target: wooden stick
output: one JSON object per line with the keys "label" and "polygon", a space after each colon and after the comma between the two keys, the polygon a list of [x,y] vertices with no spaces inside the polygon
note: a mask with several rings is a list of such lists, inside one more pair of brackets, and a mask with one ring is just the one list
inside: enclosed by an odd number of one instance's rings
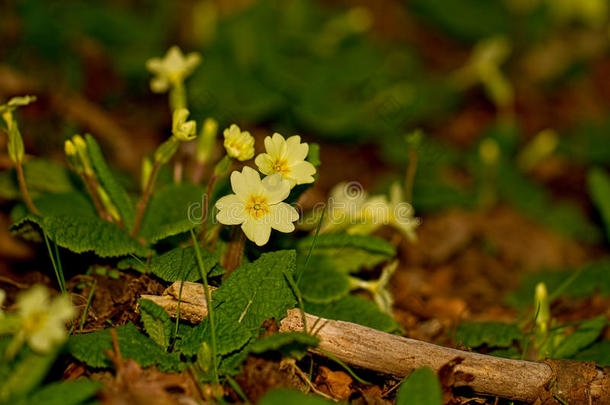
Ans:
{"label": "wooden stick", "polygon": [[[321,318],[305,313],[307,325],[312,325],[313,330],[308,331],[320,339],[319,346],[310,351],[322,355],[326,352],[349,364],[382,373],[402,377],[409,375],[412,370],[422,367],[428,367],[438,372],[444,365],[457,358],[463,359],[453,370],[464,378],[456,378],[455,386],[467,386],[480,395],[496,396],[512,400],[543,404],[566,404],[610,404],[610,368],[598,369],[595,364],[564,360],[548,360],[544,362],[513,360],[453,349],[390,334],[352,323]],[[180,317],[198,323],[208,314],[201,284],[184,282]],[[142,295],[142,298],[153,300],[175,317],[177,304],[177,296],[180,282],[176,282],[166,290],[163,296]],[[291,309],[281,321],[280,332],[303,331],[303,319],[298,309]]]}

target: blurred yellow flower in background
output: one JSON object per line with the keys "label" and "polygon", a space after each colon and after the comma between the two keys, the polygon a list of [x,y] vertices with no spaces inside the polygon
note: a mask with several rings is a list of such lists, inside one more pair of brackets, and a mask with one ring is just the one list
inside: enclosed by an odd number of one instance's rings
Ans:
{"label": "blurred yellow flower in background", "polygon": [[254,155],[254,139],[248,131],[241,131],[239,127],[235,124],[233,124],[227,129],[225,129],[223,133],[224,137],[224,146],[227,153],[230,157],[241,161],[250,160]]}

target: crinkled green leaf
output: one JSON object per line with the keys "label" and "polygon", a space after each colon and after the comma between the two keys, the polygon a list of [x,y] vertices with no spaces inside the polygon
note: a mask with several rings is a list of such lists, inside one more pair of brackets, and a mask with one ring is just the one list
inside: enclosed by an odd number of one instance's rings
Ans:
{"label": "crinkled green leaf", "polygon": [[491,347],[509,347],[516,341],[520,341],[523,337],[523,333],[516,325],[498,322],[464,322],[457,327],[455,338],[455,342],[470,348],[475,348],[485,344]]}
{"label": "crinkled green leaf", "polygon": [[[182,248],[178,247],[158,256],[153,256],[150,261],[149,270],[162,279],[169,282],[180,281],[187,281],[194,282],[201,279],[198,265],[193,247]],[[224,274],[225,270],[219,264],[219,259],[217,254],[206,249],[200,249],[204,266],[207,271],[209,276],[216,276]]]}
{"label": "crinkled green leaf", "polygon": [[590,170],[587,177],[589,193],[591,197],[598,209],[604,222],[606,229],[606,234],[609,240],[610,238],[610,177],[606,172],[598,168]]}
{"label": "crinkled green leaf", "polygon": [[348,295],[336,301],[326,304],[318,304],[309,302],[305,302],[305,312],[329,319],[345,321],[355,323],[372,328],[387,332],[392,332],[399,329],[399,325],[392,317],[385,313],[381,312],[373,302],[357,296],[352,295]]}
{"label": "crinkled green leaf", "polygon": [[551,357],[556,358],[569,358],[573,356],[581,350],[590,345],[598,338],[603,330],[609,323],[603,315],[595,318],[589,319],[582,322],[578,329],[561,341],[557,347],[552,352]]}
{"label": "crinkled green leaf", "polygon": [[291,390],[283,388],[275,389],[268,391],[258,403],[258,405],[284,405],[288,404],[293,405],[329,405],[336,404],[335,402],[325,399],[319,396],[305,394],[299,391]]}
{"label": "crinkled green leaf", "polygon": [[104,158],[101,150],[95,139],[90,135],[85,136],[87,145],[87,149],[98,180],[112,202],[115,206],[123,222],[130,230],[135,217],[135,207],[131,199],[121,184],[115,179],[108,166]]}
{"label": "crinkled green leaf", "polygon": [[151,243],[157,242],[165,238],[185,232],[196,227],[200,224],[198,217],[201,213],[204,191],[202,187],[191,184],[173,184],[164,187],[153,194],[145,213],[139,235]]}
{"label": "crinkled green leaf", "polygon": [[348,276],[343,272],[336,271],[334,268],[334,262],[325,256],[318,255],[309,262],[308,266],[303,272],[299,285],[299,289],[303,298],[311,302],[322,303],[326,303],[337,300],[342,297],[348,294],[350,290],[350,284]]}
{"label": "crinkled green leaf", "polygon": [[[213,304],[219,355],[224,355],[240,349],[252,338],[257,336],[260,325],[265,319],[274,318],[278,321],[286,315],[286,311],[296,305],[296,300],[292,291],[284,276],[284,272],[294,273],[296,262],[296,253],[290,249],[262,254],[256,261],[246,264],[235,270],[230,275],[213,294]],[[202,341],[209,341],[208,319],[205,319],[185,340],[181,350],[188,354],[195,354]]]}
{"label": "crinkled green leaf", "polygon": [[88,403],[103,386],[100,382],[87,379],[77,379],[79,380],[55,382],[44,386],[31,395],[25,400],[17,403],[21,405],[33,404],[56,405],[78,405]]}
{"label": "crinkled green leaf", "polygon": [[[36,197],[43,193],[66,193],[74,190],[74,186],[68,170],[64,167],[54,162],[47,160],[39,158],[26,161],[23,165],[24,175],[28,189],[32,197]],[[17,178],[16,172],[13,168],[12,170],[0,172],[0,198],[10,200],[22,198]]]}
{"label": "crinkled green leaf", "polygon": [[[116,329],[120,351],[123,358],[131,358],[143,367],[147,367],[156,364],[161,371],[170,372],[180,371],[184,368],[184,364],[180,362],[180,357],[178,353],[166,353],[164,349],[152,340],[140,333],[131,322]],[[108,328],[90,333],[73,335],[68,339],[67,349],[74,357],[92,367],[99,368],[107,368],[113,366],[105,351],[112,350],[112,338]]]}
{"label": "crinkled green leaf", "polygon": [[[310,260],[313,262],[320,261],[327,262],[330,260],[336,270],[348,273],[358,271],[364,268],[371,268],[394,257],[396,253],[395,248],[386,241],[378,237],[363,235],[352,235],[341,233],[319,234]],[[311,236],[301,240],[297,245],[297,252],[301,255],[306,256],[315,237]],[[316,258],[316,256],[325,256],[322,258]]]}
{"label": "crinkled green leaf", "polygon": [[143,255],[147,254],[145,248],[132,238],[116,224],[100,219],[85,196],[78,193],[67,193],[65,194],[46,194],[35,200],[35,204],[41,213],[40,217],[29,213],[24,206],[17,206],[11,214],[14,222],[10,229],[17,234],[28,224],[35,223],[46,233],[48,237],[58,245],[76,253],[92,252],[101,257],[114,257],[137,253]]}
{"label": "crinkled green leaf", "polygon": [[139,310],[141,315],[141,319],[145,330],[151,339],[167,351],[172,333],[172,328],[173,324],[167,312],[161,307],[149,300],[143,299],[139,299]]}
{"label": "crinkled green leaf", "polygon": [[596,363],[600,366],[606,367],[610,366],[610,341],[607,340],[596,343],[581,351],[572,357],[572,359],[582,361],[592,361]]}
{"label": "crinkled green leaf", "polygon": [[423,367],[413,371],[403,383],[399,387],[396,399],[396,405],[443,405],[442,391],[440,383],[434,371],[427,367]]}

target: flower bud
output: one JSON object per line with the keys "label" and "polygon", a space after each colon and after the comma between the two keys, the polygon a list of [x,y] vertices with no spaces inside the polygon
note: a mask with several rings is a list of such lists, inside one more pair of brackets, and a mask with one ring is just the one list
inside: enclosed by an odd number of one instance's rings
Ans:
{"label": "flower bud", "polygon": [[207,162],[211,157],[213,151],[218,129],[218,125],[217,121],[212,118],[207,118],[204,122],[203,127],[197,141],[196,156],[197,161],[203,163]]}
{"label": "flower bud", "polygon": [[229,156],[240,161],[244,161],[250,159],[254,156],[254,139],[251,134],[247,131],[242,132],[238,126],[233,124],[227,129],[225,129],[223,133],[224,137],[224,146],[228,155]]}
{"label": "flower bud", "polygon": [[188,110],[184,108],[179,108],[174,111],[173,117],[172,130],[173,136],[178,140],[182,142],[186,142],[192,140],[196,138],[196,122],[193,120],[187,121],[188,115],[190,114]]}

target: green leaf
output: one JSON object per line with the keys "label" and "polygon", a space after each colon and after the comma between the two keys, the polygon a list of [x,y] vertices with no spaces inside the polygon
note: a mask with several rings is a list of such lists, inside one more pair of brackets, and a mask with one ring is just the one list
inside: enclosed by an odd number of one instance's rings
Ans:
{"label": "green leaf", "polygon": [[120,216],[127,229],[131,229],[135,216],[135,208],[133,203],[126,191],[118,181],[113,176],[104,158],[101,150],[95,139],[90,135],[86,135],[87,150],[97,177],[101,185],[108,195],[113,204],[115,205]]}
{"label": "green leaf", "polygon": [[[23,165],[24,175],[30,194],[34,198],[44,193],[66,193],[74,190],[74,186],[69,171],[64,167],[54,162],[47,160],[38,158],[27,161]],[[17,178],[16,171],[14,169],[0,173],[0,198],[10,200],[22,198]]]}
{"label": "green leaf", "polygon": [[600,335],[603,329],[609,324],[604,315],[595,318],[589,319],[584,321],[579,328],[570,335],[561,341],[557,347],[553,351],[551,357],[556,358],[569,358],[573,356],[581,350],[593,343]]}
{"label": "green leaf", "polygon": [[319,339],[309,334],[301,332],[290,332],[288,333],[278,333],[265,337],[250,344],[247,350],[251,353],[259,354],[271,351],[276,351],[281,353],[285,356],[300,357],[308,348],[317,346]]}
{"label": "green leaf", "polygon": [[[295,252],[291,250],[282,250],[263,254],[256,261],[246,264],[235,270],[231,274],[212,295],[218,345],[217,350],[221,356],[240,349],[251,339],[257,336],[259,328],[263,321],[272,317],[278,321],[286,316],[286,311],[296,305],[296,300],[291,289],[284,276],[284,272],[294,273],[296,258]],[[195,328],[190,336],[186,337],[181,349],[187,354],[194,355],[202,342],[210,340],[207,319]]]}
{"label": "green leaf", "polygon": [[[166,353],[164,349],[153,341],[140,333],[132,322],[116,328],[119,346],[123,359],[131,358],[143,367],[147,367],[156,364],[162,372],[175,372],[180,371],[184,368],[184,364],[180,362],[180,357],[178,353]],[[112,338],[108,328],[100,331],[84,334],[71,335],[67,344],[68,351],[77,359],[92,367],[99,368],[107,368],[113,366],[105,351],[112,350]]]}
{"label": "green leaf", "polygon": [[305,312],[329,319],[345,321],[355,323],[372,328],[387,332],[392,332],[399,329],[398,323],[390,316],[380,311],[376,305],[372,302],[363,298],[352,295],[348,295],[336,301],[326,304],[320,304],[305,302]]}
{"label": "green leaf", "polygon": [[310,302],[321,303],[327,303],[335,301],[348,294],[350,290],[350,284],[348,276],[345,273],[334,270],[333,262],[325,256],[318,255],[313,259],[303,273],[299,284],[299,288],[303,298]]}
{"label": "green leaf", "polygon": [[455,338],[455,342],[470,348],[474,348],[479,347],[485,344],[491,347],[509,347],[516,341],[520,341],[523,337],[523,333],[516,325],[498,322],[464,322],[457,327]]}
{"label": "green leaf", "polygon": [[[150,262],[149,270],[155,275],[168,282],[183,281],[195,282],[201,279],[194,249],[190,246],[185,248],[178,247],[158,256],[153,256]],[[200,249],[205,270],[206,268],[209,276],[216,276],[224,274],[225,270],[219,264],[219,259],[217,254],[206,249]]]}
{"label": "green leaf", "polygon": [[172,322],[167,312],[161,307],[149,300],[143,299],[139,299],[139,308],[142,322],[145,330],[151,339],[167,351],[172,333]]}
{"label": "green leaf", "polygon": [[[395,248],[386,241],[378,237],[362,235],[352,235],[341,233],[319,234],[311,260],[315,262],[320,260],[325,261],[330,260],[336,270],[348,273],[358,271],[364,268],[371,268],[394,257],[396,253]],[[297,245],[297,252],[301,255],[307,255],[314,238],[312,235],[299,241]],[[322,259],[318,258],[314,256],[326,256]]]}
{"label": "green leaf", "polygon": [[139,236],[143,237],[150,243],[155,243],[170,236],[186,232],[198,226],[200,223],[197,219],[197,215],[201,215],[202,200],[205,192],[202,187],[191,184],[173,184],[164,187],[155,193],[152,197],[149,203],[144,216]]}
{"label": "green leaf", "polygon": [[317,346],[319,341],[315,336],[300,332],[291,332],[287,333],[277,333],[263,338],[250,343],[238,352],[223,359],[219,367],[219,373],[224,374],[235,375],[241,373],[241,366],[246,359],[251,354],[260,354],[268,352],[277,352],[285,357],[287,356],[299,359],[305,354],[308,348]]}
{"label": "green leaf", "polygon": [[572,356],[572,359],[580,361],[592,361],[596,363],[600,366],[606,367],[610,366],[610,341],[606,340],[594,344]]}
{"label": "green leaf", "polygon": [[413,371],[403,383],[399,387],[396,400],[396,405],[443,405],[441,385],[435,373],[429,368],[423,367]]}
{"label": "green leaf", "polygon": [[534,295],[535,287],[538,283],[543,282],[547,285],[547,289],[552,293],[566,282],[567,280],[572,279],[570,283],[562,287],[562,291],[560,295],[573,298],[583,298],[597,293],[606,296],[610,296],[610,261],[606,260],[590,263],[580,268],[563,271],[545,271],[531,274],[526,276],[517,290],[508,296],[506,300],[508,304],[518,308],[524,308],[531,304]]}
{"label": "green leaf", "polygon": [[284,405],[288,404],[293,405],[331,405],[337,403],[330,401],[318,396],[308,395],[298,391],[281,388],[271,390],[264,395],[262,399],[258,403],[258,405]]}
{"label": "green leaf", "polygon": [[593,201],[597,207],[605,224],[607,238],[610,239],[610,176],[603,170],[599,168],[595,168],[589,171],[587,180],[589,192]]}
{"label": "green leaf", "polygon": [[116,224],[100,219],[85,196],[78,193],[68,193],[64,194],[51,194],[43,195],[34,202],[41,213],[41,217],[30,214],[24,206],[16,206],[11,215],[15,223],[10,227],[11,232],[19,233],[26,229],[28,224],[36,224],[45,232],[50,239],[58,245],[76,253],[93,252],[101,257],[116,257],[135,253],[146,256],[146,249],[132,238]]}
{"label": "green leaf", "polygon": [[62,405],[77,405],[90,402],[87,402],[104,386],[99,382],[88,379],[79,379],[72,381],[66,381],[56,382],[46,385],[28,397],[27,401],[23,401],[19,403],[24,405],[29,404]]}
{"label": "green leaf", "polygon": [[39,354],[34,352],[28,348],[21,350],[17,357],[16,363],[12,366],[8,375],[0,381],[0,403],[10,403],[9,399],[15,399],[26,395],[33,391],[44,379],[57,356],[57,351],[47,354]]}
{"label": "green leaf", "polygon": [[501,198],[506,200],[519,210],[534,220],[559,232],[566,236],[585,242],[592,243],[599,241],[600,237],[599,230],[591,223],[578,206],[569,201],[554,202],[548,191],[542,186],[537,184],[518,171],[511,162],[503,162],[499,167],[497,178],[498,192]]}

